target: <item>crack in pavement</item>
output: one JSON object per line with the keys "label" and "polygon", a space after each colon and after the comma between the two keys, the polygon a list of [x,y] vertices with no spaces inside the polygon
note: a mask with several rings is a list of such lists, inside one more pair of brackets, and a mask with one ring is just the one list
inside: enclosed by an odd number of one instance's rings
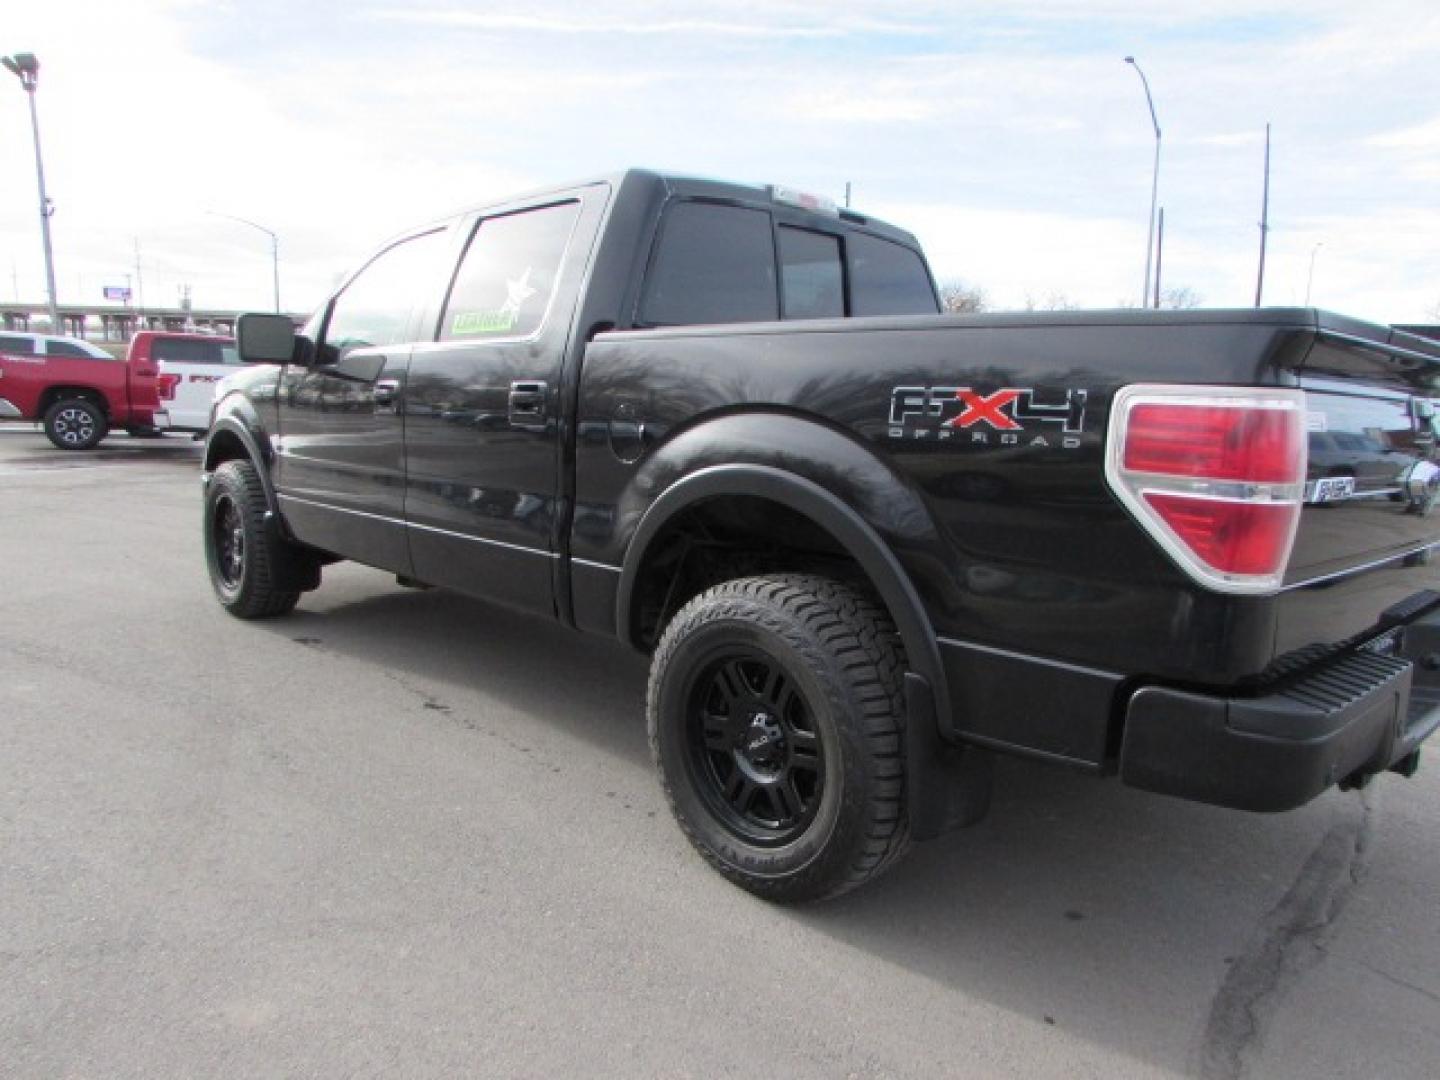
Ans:
{"label": "crack in pavement", "polygon": [[1361,813],[1356,820],[1331,827],[1311,854],[1287,892],[1260,922],[1256,935],[1243,954],[1235,959],[1213,1000],[1203,1040],[1200,1075],[1207,1080],[1237,1080],[1248,1072],[1250,1057],[1283,998],[1298,979],[1325,956],[1325,946],[1353,892],[1366,875],[1377,813],[1368,791],[1360,793]]}

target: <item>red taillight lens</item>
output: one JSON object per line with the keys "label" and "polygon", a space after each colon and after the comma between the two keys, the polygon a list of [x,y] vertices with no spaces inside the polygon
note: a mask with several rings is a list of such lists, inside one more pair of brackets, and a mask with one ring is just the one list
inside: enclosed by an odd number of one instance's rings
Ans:
{"label": "red taillight lens", "polygon": [[1269,592],[1282,585],[1302,507],[1307,451],[1304,394],[1299,390],[1254,388],[1143,386],[1126,388],[1115,396],[1105,474],[1113,490],[1146,530],[1191,576],[1210,587],[1233,592]]}
{"label": "red taillight lens", "polygon": [[1260,504],[1145,492],[1144,499],[1184,543],[1208,565],[1226,574],[1247,576],[1270,575],[1283,571],[1291,539],[1292,507],[1274,503]]}
{"label": "red taillight lens", "polygon": [[163,374],[157,378],[157,388],[160,399],[166,401],[173,400],[175,396],[175,388],[180,380],[179,375]]}
{"label": "red taillight lens", "polygon": [[1273,408],[1219,407],[1164,404],[1140,404],[1131,410],[1124,448],[1124,466],[1127,471],[1267,483],[1287,483],[1294,480],[1297,460],[1302,460],[1304,431],[1295,424],[1292,412]]}

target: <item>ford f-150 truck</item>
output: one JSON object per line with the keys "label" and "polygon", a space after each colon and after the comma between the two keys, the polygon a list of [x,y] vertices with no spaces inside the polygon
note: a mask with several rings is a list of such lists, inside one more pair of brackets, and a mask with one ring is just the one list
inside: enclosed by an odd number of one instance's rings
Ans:
{"label": "ford f-150 truck", "polygon": [[132,339],[126,356],[132,363],[145,362],[157,370],[157,409],[154,419],[155,426],[160,430],[200,432],[207,429],[214,388],[239,362],[232,337],[197,333],[146,330],[137,332]]}
{"label": "ford f-150 truck", "polygon": [[112,427],[123,427],[135,433],[150,433],[157,400],[155,363],[147,360],[120,361],[99,347],[78,338],[14,332],[0,333],[0,419],[42,421],[47,436],[58,449],[89,450],[99,443]]}
{"label": "ford f-150 truck", "polygon": [[730,880],[774,900],[831,896],[877,875],[913,840],[979,819],[988,803],[994,754],[1024,755],[1178,797],[1260,812],[1295,808],[1335,785],[1359,787],[1386,770],[1410,774],[1439,718],[1440,584],[1435,564],[1440,347],[1313,309],[944,316],[917,241],[902,230],[786,191],[633,172],[479,208],[398,236],[358,269],[298,333],[284,317],[243,316],[238,334],[242,360],[266,364],[230,378],[217,400],[204,458],[204,546],[216,596],[237,617],[279,616],[342,557],[620,639],[653,657],[647,709],[652,750],[675,817],[696,848]]}

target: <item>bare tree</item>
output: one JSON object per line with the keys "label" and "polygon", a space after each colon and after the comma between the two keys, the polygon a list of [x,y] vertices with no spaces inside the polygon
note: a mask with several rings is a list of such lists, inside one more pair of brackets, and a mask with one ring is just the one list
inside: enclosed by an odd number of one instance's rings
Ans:
{"label": "bare tree", "polygon": [[1174,286],[1160,291],[1160,306],[1165,309],[1180,310],[1188,310],[1202,306],[1204,297],[1188,286]]}
{"label": "bare tree", "polygon": [[989,309],[989,299],[983,287],[971,285],[959,280],[955,280],[941,285],[940,293],[943,310],[948,313],[978,313]]}
{"label": "bare tree", "polygon": [[1080,304],[1071,300],[1064,294],[1056,290],[1052,290],[1039,297],[1027,292],[1022,310],[1029,311],[1072,311],[1081,309]]}

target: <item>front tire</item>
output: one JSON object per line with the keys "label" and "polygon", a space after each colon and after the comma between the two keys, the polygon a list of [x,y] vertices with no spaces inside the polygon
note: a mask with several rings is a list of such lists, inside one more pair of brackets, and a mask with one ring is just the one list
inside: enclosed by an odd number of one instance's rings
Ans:
{"label": "front tire", "polygon": [[81,451],[91,449],[99,443],[108,432],[108,421],[102,409],[93,401],[87,398],[76,397],[59,400],[49,407],[43,419],[45,433],[54,446],[63,450]]}
{"label": "front tire", "polygon": [[203,516],[205,556],[212,586],[219,601],[231,615],[247,619],[276,616],[290,612],[297,603],[302,590],[294,586],[302,570],[298,565],[303,556],[268,527],[265,519],[268,505],[258,471],[249,460],[232,460],[216,469],[206,490]]}
{"label": "front tire", "polygon": [[690,842],[726,878],[763,898],[784,902],[807,902],[837,895],[877,877],[904,851],[908,842],[903,749],[903,655],[890,617],[873,599],[849,585],[814,575],[775,574],[728,581],[691,600],[668,625],[653,659],[647,709],[651,747],[671,809]]}

